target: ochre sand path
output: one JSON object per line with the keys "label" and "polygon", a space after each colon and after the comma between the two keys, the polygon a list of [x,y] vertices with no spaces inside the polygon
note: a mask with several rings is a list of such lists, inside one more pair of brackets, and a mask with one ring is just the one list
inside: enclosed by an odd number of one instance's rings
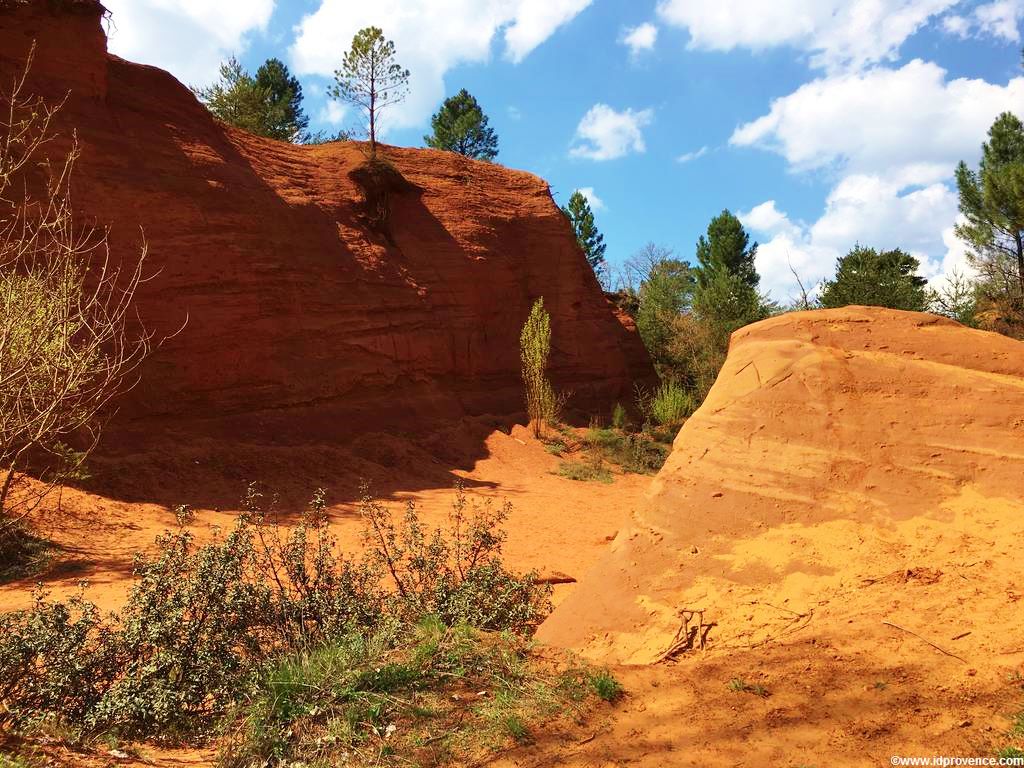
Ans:
{"label": "ochre sand path", "polygon": [[[516,426],[508,434],[497,430],[486,439],[487,455],[469,471],[453,470],[452,477],[463,477],[470,501],[512,504],[512,513],[505,527],[508,538],[505,548],[506,561],[517,571],[537,570],[542,576],[569,576],[577,579],[592,566],[630,514],[652,478],[646,476],[616,474],[612,484],[574,482],[554,474],[561,460],[547,452],[527,428]],[[155,537],[176,525],[172,508],[154,504],[121,502],[70,488],[61,493],[59,510],[54,496],[40,518],[40,528],[62,548],[53,569],[42,578],[55,597],[71,594],[82,580],[89,581],[88,597],[107,609],[119,606],[130,582],[134,552],[152,550]],[[385,501],[399,517],[406,501],[414,501],[427,524],[445,526],[454,496],[454,488],[437,487],[413,492],[393,491]],[[357,502],[347,501],[330,507],[333,531],[342,549],[352,551],[359,547],[361,526]],[[210,535],[213,527],[230,528],[239,510],[238,506],[221,510],[198,509],[191,527],[202,541]],[[29,606],[33,578],[0,587],[0,611]],[[350,499],[360,478],[348,474],[335,478]],[[308,480],[306,496],[311,495],[317,482],[324,482],[323,470],[317,470],[317,480]],[[238,500],[245,493],[245,481],[236,481]],[[567,586],[556,586],[556,602],[567,593]],[[218,482],[217,495],[223,495],[228,481]],[[182,491],[182,504],[189,501],[188,491]],[[194,494],[202,496],[204,490],[196,487]],[[400,477],[390,484],[400,487]]]}

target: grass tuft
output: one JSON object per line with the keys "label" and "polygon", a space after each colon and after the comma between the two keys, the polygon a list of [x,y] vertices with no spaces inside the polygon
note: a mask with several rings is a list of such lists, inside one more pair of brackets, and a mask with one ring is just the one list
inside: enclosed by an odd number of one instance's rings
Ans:
{"label": "grass tuft", "polygon": [[571,480],[585,482],[598,482],[609,484],[613,482],[613,477],[610,471],[600,463],[589,461],[585,462],[563,461],[556,472],[560,476]]}
{"label": "grass tuft", "polygon": [[728,685],[729,690],[736,692],[743,692],[752,694],[761,698],[767,698],[769,694],[768,690],[763,686],[759,684],[750,684],[740,678],[733,678]]}
{"label": "grass tuft", "polygon": [[623,693],[623,689],[620,683],[607,670],[591,675],[589,680],[591,687],[598,697],[607,702],[612,703],[619,699]]}

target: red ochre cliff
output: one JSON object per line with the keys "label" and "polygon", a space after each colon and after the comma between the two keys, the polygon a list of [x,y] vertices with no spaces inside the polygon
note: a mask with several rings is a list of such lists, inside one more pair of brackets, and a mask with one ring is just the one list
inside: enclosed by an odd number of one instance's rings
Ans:
{"label": "red ochre cliff", "polygon": [[387,231],[366,226],[363,190],[348,175],[365,160],[357,143],[299,146],[258,138],[215,121],[183,84],[162,70],[128,62],[107,53],[100,6],[90,0],[53,4],[31,0],[0,0],[0,77],[7,82],[22,66],[34,41],[37,47],[29,81],[32,92],[55,101],[70,93],[56,123],[65,138],[76,131],[82,154],[75,169],[74,196],[79,217],[108,226],[114,258],[135,257],[145,234],[149,280],[137,296],[140,317],[157,338],[172,335],[146,365],[140,386],[124,400],[114,426],[128,443],[168,434],[241,437],[279,442],[335,442],[369,430],[421,431],[469,415],[511,415],[523,411],[517,335],[533,301],[542,296],[553,320],[552,376],[557,389],[573,392],[569,407],[593,413],[632,399],[635,381],[649,382],[653,370],[634,328],[619,320],[595,279],[544,181],[532,175],[434,150],[385,147],[383,153],[409,184],[391,196]]}

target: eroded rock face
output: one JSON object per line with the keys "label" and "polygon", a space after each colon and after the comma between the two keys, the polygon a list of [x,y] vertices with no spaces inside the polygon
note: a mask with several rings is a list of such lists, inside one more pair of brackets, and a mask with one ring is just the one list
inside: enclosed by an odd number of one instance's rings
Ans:
{"label": "eroded rock face", "polygon": [[881,618],[954,636],[970,633],[972,653],[997,655],[1019,647],[1020,629],[1006,636],[1007,588],[1024,580],[1024,567],[1012,552],[1024,529],[1024,343],[928,315],[862,307],[782,315],[734,333],[728,359],[705,403],[678,433],[672,454],[607,556],[539,629],[541,641],[574,648],[599,660],[647,663],[660,659],[679,639],[683,650],[700,647],[693,633],[703,626],[709,652],[752,648],[768,642],[806,642],[808,637],[832,637],[885,656],[894,632],[880,623]]}
{"label": "eroded rock face", "polygon": [[124,401],[117,423],[148,437],[165,429],[270,436],[277,440],[339,440],[368,428],[412,431],[467,414],[511,414],[522,410],[517,335],[533,301],[542,295],[553,319],[552,377],[559,389],[574,391],[572,406],[595,411],[632,398],[633,381],[649,381],[653,371],[638,336],[616,318],[544,182],[529,174],[432,150],[383,148],[384,155],[408,182],[390,196],[387,229],[368,225],[363,192],[349,174],[366,159],[355,142],[303,147],[257,138],[217,123],[182,84],[162,70],[130,63],[106,53],[100,4],[86,0],[59,4],[8,1],[0,4],[0,76],[6,82],[23,62],[34,39],[38,45],[29,83],[33,91],[55,100],[71,90],[57,123],[65,137],[76,130],[82,153],[76,169],[75,200],[81,217],[110,225],[114,258],[130,257],[148,243],[147,270],[156,276],[141,289],[138,303],[143,322],[160,338],[186,326],[164,344],[144,370],[142,384]]}

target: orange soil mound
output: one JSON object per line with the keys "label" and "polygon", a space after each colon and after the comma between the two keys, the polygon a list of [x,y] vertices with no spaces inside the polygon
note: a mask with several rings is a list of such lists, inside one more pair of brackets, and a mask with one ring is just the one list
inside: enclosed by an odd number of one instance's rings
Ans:
{"label": "orange soil mound", "polygon": [[882,621],[889,621],[927,637],[973,666],[1019,663],[1024,656],[1024,630],[1018,601],[1024,591],[1024,563],[1018,555],[1024,529],[1024,344],[927,315],[850,306],[846,309],[784,315],[735,333],[729,357],[707,401],[678,434],[671,457],[648,491],[646,504],[616,540],[605,558],[543,625],[538,636],[548,643],[576,648],[593,658],[630,663],[654,663],[673,645],[684,609],[703,609],[709,654],[735,653],[765,644],[805,642],[817,635],[868,650],[879,663],[906,645],[937,662],[961,663]]}
{"label": "orange soil mound", "polygon": [[22,67],[33,40],[37,46],[29,90],[56,101],[71,91],[56,123],[65,139],[75,130],[83,152],[76,168],[74,195],[82,219],[110,225],[114,258],[136,255],[144,229],[151,280],[140,291],[138,304],[143,323],[159,337],[173,333],[188,319],[183,331],[166,342],[143,371],[142,385],[124,402],[107,450],[204,436],[262,440],[277,444],[344,441],[361,432],[389,429],[418,433],[468,414],[514,414],[523,410],[517,336],[533,301],[542,295],[553,320],[552,378],[558,388],[574,392],[570,405],[589,412],[631,397],[634,382],[654,375],[637,334],[615,316],[544,181],[535,176],[437,151],[386,147],[381,151],[406,180],[391,194],[388,226],[375,228],[367,215],[363,189],[349,174],[364,161],[363,146],[349,142],[306,147],[257,138],[216,122],[183,85],[163,71],[107,55],[98,2],[54,3],[30,0],[0,5],[0,80],[7,83]]}

